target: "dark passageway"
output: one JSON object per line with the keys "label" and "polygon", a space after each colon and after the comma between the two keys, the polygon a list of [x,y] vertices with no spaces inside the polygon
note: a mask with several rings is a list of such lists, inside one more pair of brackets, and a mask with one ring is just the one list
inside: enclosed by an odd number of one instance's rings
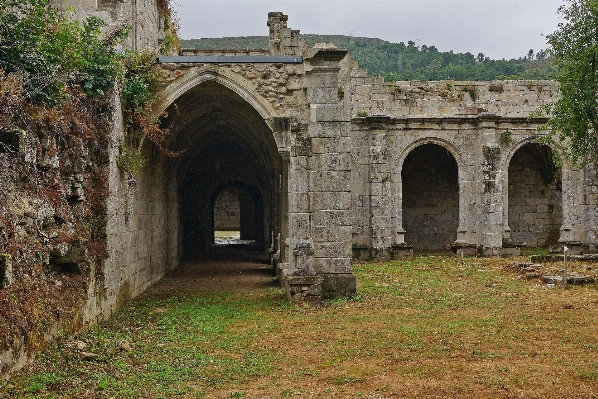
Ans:
{"label": "dark passageway", "polygon": [[[282,164],[271,130],[260,114],[238,94],[214,81],[208,81],[195,86],[177,99],[168,109],[164,125],[171,130],[173,139],[170,144],[170,150],[183,152],[180,156],[173,158],[171,167],[178,186],[182,255],[185,260],[201,259],[222,252],[224,248],[215,241],[216,232],[223,227],[234,229],[248,245],[235,247],[234,252],[243,251],[265,253],[271,244],[271,239],[279,230],[280,177]],[[222,193],[229,193],[228,205],[217,202]]]}

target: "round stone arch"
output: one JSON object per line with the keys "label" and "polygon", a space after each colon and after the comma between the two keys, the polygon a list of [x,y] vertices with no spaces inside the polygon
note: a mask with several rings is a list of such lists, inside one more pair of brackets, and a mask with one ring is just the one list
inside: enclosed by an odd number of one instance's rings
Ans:
{"label": "round stone arch", "polygon": [[451,154],[457,165],[457,175],[459,191],[459,198],[458,202],[459,206],[459,219],[457,231],[457,241],[464,241],[464,236],[468,231],[467,227],[469,224],[469,217],[466,213],[467,207],[465,201],[466,196],[462,195],[464,191],[471,188],[465,186],[465,169],[461,153],[457,146],[447,140],[436,137],[424,137],[412,142],[401,150],[396,160],[397,180],[395,195],[396,212],[397,216],[395,226],[395,244],[405,244],[405,231],[403,227],[403,182],[402,174],[405,160],[410,153],[415,149],[423,145],[433,144],[441,147],[445,149]]}
{"label": "round stone arch", "polygon": [[[202,68],[192,68],[182,77],[176,80],[164,89],[159,96],[159,104],[155,110],[155,115],[162,115],[171,104],[191,89],[207,81],[213,81],[222,85],[237,94],[257,111],[267,124],[271,131],[274,131],[274,119],[279,116],[270,103],[258,93],[256,91],[256,86],[241,76],[224,68],[212,67],[204,67]],[[285,144],[280,142],[278,135],[274,135],[278,147],[282,148]]]}
{"label": "round stone arch", "polygon": [[[503,238],[503,242],[507,242],[512,241],[509,217],[510,200],[509,199],[511,191],[509,187],[511,176],[509,176],[509,168],[514,157],[517,151],[530,144],[536,144],[548,147],[559,155],[563,153],[563,147],[557,143],[553,142],[546,143],[541,137],[535,136],[530,137],[526,137],[516,142],[510,146],[503,156],[500,170],[503,175],[502,180],[504,189],[502,191],[503,217],[503,225],[504,229]],[[565,196],[563,186],[563,191],[561,194],[561,213],[564,209],[563,202]],[[563,162],[562,167],[563,176],[569,170],[567,165]],[[564,226],[564,222],[563,222],[560,229],[562,235],[562,230]]]}
{"label": "round stone arch", "polygon": [[542,140],[542,137],[527,137],[518,141],[509,147],[509,149],[505,152],[503,157],[501,166],[501,170],[507,170],[512,158],[517,151],[524,146],[528,144],[538,144],[545,145],[549,147],[553,150],[557,151],[557,153],[562,154],[563,150],[562,146],[555,142],[547,143]]}

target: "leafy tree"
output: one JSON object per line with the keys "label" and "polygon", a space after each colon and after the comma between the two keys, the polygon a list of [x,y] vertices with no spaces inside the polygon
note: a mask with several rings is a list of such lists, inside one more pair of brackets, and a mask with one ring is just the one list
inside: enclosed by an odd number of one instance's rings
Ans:
{"label": "leafy tree", "polygon": [[100,18],[90,17],[81,25],[67,14],[62,14],[51,6],[51,0],[0,0],[0,69],[6,72],[20,75],[24,80],[24,92],[28,101],[55,105],[67,97],[65,85],[79,84],[86,94],[93,95],[101,95],[113,86],[121,70],[120,56],[114,48],[114,44],[123,36],[119,33],[111,35],[105,40],[100,39],[100,30],[105,24]]}
{"label": "leafy tree", "polygon": [[565,154],[574,164],[584,164],[590,161],[598,162],[598,0],[566,0],[568,4],[561,6],[558,11],[564,21],[553,34],[547,36],[550,47],[548,51],[559,71],[555,78],[560,84],[560,99],[544,108],[550,116],[548,126],[552,132],[549,138],[556,138],[566,144]]}
{"label": "leafy tree", "polygon": [[531,61],[532,60],[534,59],[534,51],[535,50],[531,49],[528,51],[527,58],[527,59]]}

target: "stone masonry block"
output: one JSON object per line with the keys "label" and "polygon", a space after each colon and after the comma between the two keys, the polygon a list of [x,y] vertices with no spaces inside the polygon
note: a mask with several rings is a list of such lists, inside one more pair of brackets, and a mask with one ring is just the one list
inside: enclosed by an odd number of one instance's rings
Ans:
{"label": "stone masonry block", "polygon": [[310,191],[316,192],[320,191],[323,192],[350,192],[350,180],[351,176],[350,171],[314,171],[310,171]]}
{"label": "stone masonry block", "polygon": [[391,196],[372,196],[371,199],[371,204],[373,208],[392,207],[394,204],[394,198]]}
{"label": "stone masonry block", "polygon": [[312,104],[310,107],[310,122],[349,122],[351,119],[351,114],[345,110],[342,105],[316,104]]}
{"label": "stone masonry block", "polygon": [[352,269],[351,258],[315,258],[314,260],[316,272],[319,273],[351,273]]}
{"label": "stone masonry block", "polygon": [[[309,188],[309,171],[305,171],[297,175],[296,176],[294,172],[290,182],[290,193],[304,193],[308,192]],[[302,176],[306,174],[308,176]]]}
{"label": "stone masonry block", "polygon": [[310,194],[305,192],[301,193],[291,193],[289,200],[290,212],[295,212],[300,213],[305,212],[309,212],[310,208]]}
{"label": "stone masonry block", "polygon": [[351,226],[351,214],[350,210],[316,210],[313,214],[313,220],[314,226],[320,226],[327,227],[331,229],[341,226]]}
{"label": "stone masonry block", "polygon": [[341,154],[332,154],[328,153],[315,157],[310,158],[310,169],[314,170],[335,171],[347,171],[351,170],[351,166],[352,160],[351,155],[347,153]]}
{"label": "stone masonry block", "polygon": [[312,87],[329,88],[334,88],[336,91],[338,88],[338,79],[337,74],[333,73],[311,73],[305,76],[305,87],[312,88]]}
{"label": "stone masonry block", "polygon": [[314,258],[343,258],[352,259],[352,250],[351,241],[345,242],[314,242]]}
{"label": "stone masonry block", "polygon": [[347,210],[351,209],[351,194],[348,192],[313,192],[309,194],[310,208],[314,210]]}
{"label": "stone masonry block", "polygon": [[312,237],[312,233],[309,213],[295,213],[289,215],[291,231],[292,231],[295,238],[304,239],[309,239]]}
{"label": "stone masonry block", "polygon": [[352,226],[313,226],[313,238],[314,242],[339,242],[350,241],[352,236]]}
{"label": "stone masonry block", "polygon": [[349,153],[351,149],[351,139],[348,137],[337,137],[333,138],[323,137],[315,137],[311,139],[312,145],[312,152],[315,154],[347,153]]}
{"label": "stone masonry block", "polygon": [[374,196],[383,196],[394,195],[392,189],[392,184],[389,182],[372,182],[371,185],[371,195]]}
{"label": "stone masonry block", "polygon": [[333,87],[327,88],[315,87],[311,87],[307,89],[307,99],[308,103],[313,104],[337,104],[339,101],[339,96],[338,89]]}

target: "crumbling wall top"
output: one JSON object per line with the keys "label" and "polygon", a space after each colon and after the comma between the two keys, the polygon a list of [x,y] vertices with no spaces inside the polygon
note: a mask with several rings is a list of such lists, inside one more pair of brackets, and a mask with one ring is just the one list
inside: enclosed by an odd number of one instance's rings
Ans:
{"label": "crumbling wall top", "polygon": [[301,55],[306,46],[305,40],[301,38],[300,31],[298,30],[292,30],[287,27],[288,16],[280,12],[270,12],[268,15],[268,19],[267,26],[270,28],[269,33],[269,43],[270,53],[273,55]]}

